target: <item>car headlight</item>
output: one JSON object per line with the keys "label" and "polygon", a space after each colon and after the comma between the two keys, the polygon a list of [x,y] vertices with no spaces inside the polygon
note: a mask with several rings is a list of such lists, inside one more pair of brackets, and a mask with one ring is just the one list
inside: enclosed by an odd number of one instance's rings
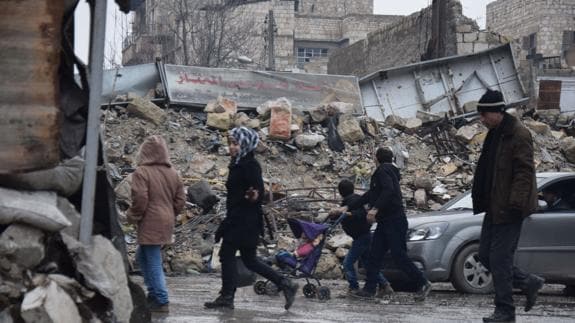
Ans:
{"label": "car headlight", "polygon": [[412,229],[408,229],[408,241],[412,241],[431,240],[438,239],[444,233],[448,226],[448,222],[435,222],[437,223],[432,223],[421,225]]}

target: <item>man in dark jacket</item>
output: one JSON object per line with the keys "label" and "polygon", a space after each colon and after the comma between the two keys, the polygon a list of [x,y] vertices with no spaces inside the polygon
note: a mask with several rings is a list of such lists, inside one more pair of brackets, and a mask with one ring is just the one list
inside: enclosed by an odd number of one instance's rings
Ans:
{"label": "man in dark jacket", "polygon": [[381,268],[384,256],[389,249],[396,265],[413,281],[419,286],[415,299],[421,301],[425,299],[431,290],[431,285],[421,272],[407,256],[406,240],[408,225],[403,206],[403,202],[400,184],[400,172],[393,164],[393,153],[388,148],[378,148],[375,155],[375,161],[378,166],[371,178],[369,190],[357,201],[348,205],[349,210],[368,204],[370,208],[367,216],[368,224],[377,221],[377,226],[372,239],[368,261],[366,282],[363,289],[357,292],[356,297],[369,298],[375,295],[377,283],[377,276]]}
{"label": "man in dark jacket", "polygon": [[[369,249],[371,241],[370,225],[367,221],[367,213],[362,204],[360,207],[353,209],[335,209],[330,212],[330,217],[339,217],[342,213],[346,213],[341,223],[344,232],[353,239],[351,247],[343,260],[343,267],[346,278],[349,284],[348,294],[351,295],[359,290],[359,286],[354,265],[359,259],[365,267],[368,261]],[[338,190],[343,199],[341,205],[345,207],[358,201],[362,197],[354,192],[354,185],[351,181],[343,179],[338,185]],[[377,296],[382,297],[387,294],[392,294],[393,290],[390,284],[380,271],[377,278],[379,287]]]}
{"label": "man in dark jacket", "polygon": [[505,105],[502,94],[498,91],[488,90],[480,99],[477,107],[483,124],[489,128],[475,172],[472,194],[474,214],[485,212],[480,241],[479,257],[482,263],[492,274],[495,291],[495,311],[491,316],[483,318],[483,322],[515,322],[515,310],[512,294],[512,287],[522,288],[528,297],[524,310],[529,311],[535,303],[538,290],[543,286],[543,279],[534,275],[525,274],[520,269],[513,266],[513,260],[520,234],[523,219],[537,209],[537,194],[533,153],[533,143],[529,130],[521,124],[519,120],[505,112]]}

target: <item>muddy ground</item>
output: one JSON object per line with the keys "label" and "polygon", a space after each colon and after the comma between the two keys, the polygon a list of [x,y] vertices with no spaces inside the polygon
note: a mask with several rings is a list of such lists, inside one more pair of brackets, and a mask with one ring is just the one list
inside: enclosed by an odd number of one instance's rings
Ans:
{"label": "muddy ground", "polygon": [[[435,283],[433,292],[425,302],[419,303],[413,301],[411,293],[396,293],[392,298],[375,301],[365,301],[341,297],[347,289],[345,281],[341,280],[322,281],[322,285],[330,286],[332,297],[328,302],[321,302],[315,299],[306,299],[301,292],[301,287],[306,281],[298,278],[300,289],[293,307],[288,312],[283,309],[284,300],[282,295],[278,296],[256,295],[251,287],[240,288],[236,295],[235,310],[208,310],[203,308],[203,303],[216,297],[220,286],[219,276],[215,274],[203,274],[189,277],[167,277],[171,302],[169,314],[153,314],[153,322],[171,323],[180,322],[307,322],[313,323],[334,322],[481,322],[481,318],[492,311],[492,295],[474,295],[457,293],[448,283]],[[516,293],[515,299],[517,306],[517,322],[575,322],[575,297],[566,297],[562,295],[563,285],[545,285],[535,308],[527,314],[523,310],[524,297]],[[136,277],[137,282],[141,283],[141,277]]]}

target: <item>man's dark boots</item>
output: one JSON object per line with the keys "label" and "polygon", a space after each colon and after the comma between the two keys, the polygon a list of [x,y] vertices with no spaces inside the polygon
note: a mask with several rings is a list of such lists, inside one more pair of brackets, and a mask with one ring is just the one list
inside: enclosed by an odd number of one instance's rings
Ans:
{"label": "man's dark boots", "polygon": [[541,277],[534,275],[530,275],[524,291],[526,296],[526,302],[524,310],[526,312],[530,311],[533,307],[535,305],[539,290],[543,287],[545,280]]}
{"label": "man's dark boots", "polygon": [[505,322],[515,322],[515,314],[513,313],[509,313],[501,311],[495,310],[495,311],[492,315],[488,317],[484,317],[483,320],[484,323],[493,322],[500,322],[498,323]]}
{"label": "man's dark boots", "polygon": [[230,293],[220,292],[219,296],[213,301],[204,303],[204,307],[207,308],[211,309],[216,308],[223,308],[234,309],[234,293]]}
{"label": "man's dark boots", "polygon": [[299,287],[299,285],[286,278],[284,278],[281,282],[280,287],[284,294],[284,295],[286,302],[284,307],[286,311],[287,310],[291,307],[295,299],[295,296]]}

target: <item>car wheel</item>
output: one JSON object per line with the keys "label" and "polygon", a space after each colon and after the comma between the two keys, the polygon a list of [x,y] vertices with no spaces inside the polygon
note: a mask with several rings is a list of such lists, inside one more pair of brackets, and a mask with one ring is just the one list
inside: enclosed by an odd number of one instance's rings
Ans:
{"label": "car wheel", "polygon": [[479,251],[479,244],[475,243],[463,248],[457,255],[453,264],[451,275],[451,280],[452,284],[457,291],[464,293],[483,294],[490,293],[493,289],[493,284],[492,277],[488,270],[480,263],[478,249]]}

